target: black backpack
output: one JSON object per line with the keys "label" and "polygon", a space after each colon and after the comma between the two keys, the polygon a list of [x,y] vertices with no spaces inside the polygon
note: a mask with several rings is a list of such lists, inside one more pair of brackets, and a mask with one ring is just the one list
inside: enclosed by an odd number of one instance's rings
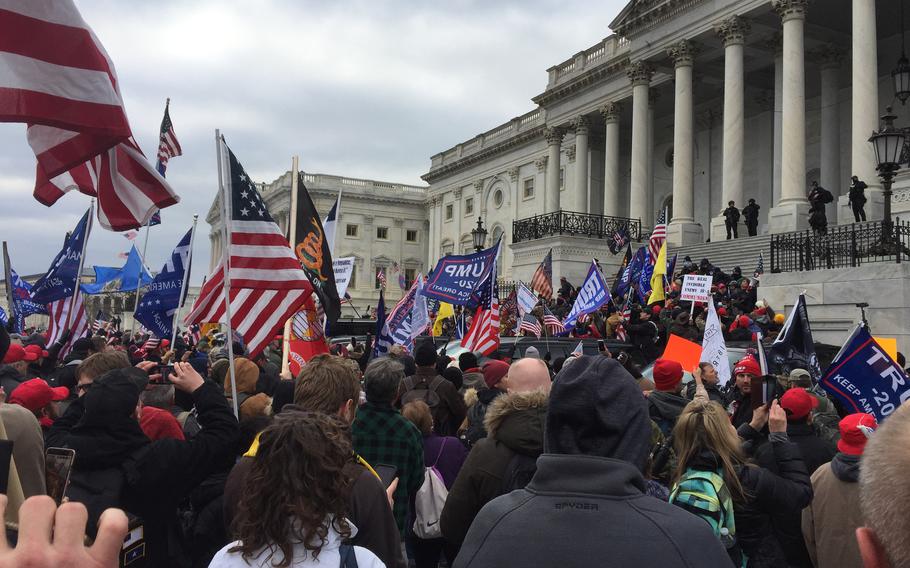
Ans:
{"label": "black backpack", "polygon": [[500,489],[502,495],[508,494],[512,491],[525,488],[531,480],[536,472],[537,466],[537,458],[516,452],[509,462],[503,475]]}
{"label": "black backpack", "polygon": [[[405,391],[401,398],[401,406],[413,401],[420,400],[426,403],[435,419],[436,417],[436,409],[440,406],[441,398],[436,391],[444,379],[438,376],[434,377],[432,381],[427,384],[425,379],[417,376],[411,376],[404,379]],[[426,389],[418,389],[414,387],[422,383],[426,385]]]}

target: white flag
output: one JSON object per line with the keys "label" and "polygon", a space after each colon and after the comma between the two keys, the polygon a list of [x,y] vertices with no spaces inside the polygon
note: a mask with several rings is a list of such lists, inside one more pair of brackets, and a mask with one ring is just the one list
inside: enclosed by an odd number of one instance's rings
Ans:
{"label": "white flag", "polygon": [[341,192],[339,189],[339,193],[335,203],[326,217],[323,221],[323,227],[325,238],[329,249],[334,255],[334,247],[336,234],[337,220],[340,208]]}
{"label": "white flag", "polygon": [[411,329],[411,340],[413,340],[427,329],[431,322],[428,311],[426,299],[423,294],[423,279],[422,275],[418,274],[417,279],[418,284],[414,301],[412,306],[410,319]]}
{"label": "white flag", "polygon": [[516,298],[519,313],[522,317],[526,313],[531,312],[537,304],[538,302],[537,296],[529,289],[523,283],[519,282]]}
{"label": "white flag", "polygon": [[710,362],[717,372],[718,380],[718,386],[723,386],[728,382],[731,376],[731,372],[721,324],[717,315],[713,301],[708,300],[708,313],[706,321],[702,346],[701,362]]}

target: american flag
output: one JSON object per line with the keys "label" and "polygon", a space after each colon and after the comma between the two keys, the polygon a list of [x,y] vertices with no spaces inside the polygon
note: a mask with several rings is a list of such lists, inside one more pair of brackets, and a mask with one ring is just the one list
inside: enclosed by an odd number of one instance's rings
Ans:
{"label": "american flag", "polygon": [[186,337],[186,342],[190,347],[197,345],[201,339],[201,327],[197,324],[193,324],[187,329],[185,333]]}
{"label": "american flag", "polygon": [[[225,193],[230,196],[230,214],[227,225],[230,244],[226,250],[230,275],[231,328],[246,340],[250,357],[255,357],[271,340],[277,332],[314,291],[281,229],[270,215],[258,191],[222,138],[218,142],[226,167]],[[191,310],[183,322],[187,325],[221,321],[225,316],[223,258],[209,276]]]}
{"label": "american flag", "polygon": [[667,209],[662,210],[657,219],[649,240],[649,252],[650,262],[652,265],[655,263],[661,247],[666,238],[667,233],[666,226]]}
{"label": "american flag", "polygon": [[182,155],[182,150],[176,136],[169,114],[169,99],[167,99],[164,115],[161,123],[156,170],[164,177],[168,162],[170,158]]}
{"label": "american flag", "polygon": [[147,352],[154,349],[158,348],[160,344],[160,339],[153,337],[149,337],[146,341],[141,348]]}
{"label": "american flag", "polygon": [[543,322],[544,326],[551,335],[565,331],[563,324],[546,306],[543,306]]}
{"label": "american flag", "polygon": [[75,189],[98,198],[98,221],[109,230],[120,231],[141,226],[155,209],[175,204],[179,198],[147,161],[132,138],[114,66],[97,37],[83,19],[72,0],[33,0],[28,2],[4,2],[0,15],[0,30],[11,40],[0,45],[0,58],[4,63],[4,72],[0,73],[0,122],[27,122],[27,139],[38,160],[34,197],[43,204],[50,206],[66,192]]}
{"label": "american flag", "polygon": [[[47,345],[52,345],[57,342],[65,329],[70,308],[71,298],[65,298],[53,302],[47,305],[49,320],[47,335]],[[70,320],[70,326],[71,334],[66,344],[59,352],[58,357],[62,358],[70,352],[75,341],[85,335],[89,327],[81,291],[76,297],[73,307],[73,316]]]}
{"label": "american flag", "polygon": [[134,241],[138,236],[139,233],[135,230],[131,230],[122,234],[126,239],[130,241]]}
{"label": "american flag", "polygon": [[480,285],[480,300],[478,308],[472,321],[471,327],[462,339],[461,345],[471,351],[487,355],[491,354],[500,346],[500,318],[498,292],[498,285],[496,277],[495,265],[484,283]]}
{"label": "american flag", "polygon": [[628,335],[624,325],[629,321],[631,314],[631,292],[627,294],[627,295],[620,312],[621,319],[615,331],[617,337],[620,341],[627,342],[628,340]]}
{"label": "american flag", "polygon": [[545,299],[549,300],[552,296],[553,292],[552,281],[552,248],[548,253],[535,272],[531,280],[531,288]]}
{"label": "american flag", "polygon": [[613,234],[609,243],[608,244],[609,251],[613,254],[618,254],[623,248],[627,246],[630,241],[630,237],[627,224],[622,224]]}
{"label": "american flag", "polygon": [[106,317],[103,311],[99,310],[96,315],[91,327],[93,332],[96,332],[105,327],[108,322]]}
{"label": "american flag", "polygon": [[386,277],[382,268],[377,268],[377,278],[381,290],[385,290],[386,286]]}
{"label": "american flag", "polygon": [[754,277],[757,278],[763,274],[764,270],[763,254],[764,253],[760,252],[756,268],[754,272]]}
{"label": "american flag", "polygon": [[519,323],[519,331],[525,331],[533,334],[539,338],[542,332],[542,328],[540,323],[536,316],[530,313],[526,313],[521,319]]}

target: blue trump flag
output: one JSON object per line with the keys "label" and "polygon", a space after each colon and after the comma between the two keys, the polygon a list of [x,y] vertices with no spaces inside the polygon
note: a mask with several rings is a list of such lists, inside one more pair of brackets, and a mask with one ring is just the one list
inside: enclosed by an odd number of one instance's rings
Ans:
{"label": "blue trump flag", "polygon": [[493,247],[469,255],[451,255],[441,258],[431,273],[423,293],[425,297],[456,305],[476,305],[478,301],[477,289],[487,278],[494,267],[494,260],[498,254],[501,242],[497,242]]}
{"label": "blue trump flag", "polygon": [[859,323],[835,357],[819,383],[829,393],[836,398],[852,413],[865,412],[873,415],[879,423],[889,415],[910,396],[910,386],[904,372],[875,341],[865,326]]}
{"label": "blue trump flag", "polygon": [[570,311],[563,322],[564,329],[568,330],[573,328],[578,317],[584,314],[588,314],[595,311],[612,299],[607,284],[595,262],[592,262],[590,269],[583,283],[579,289],[577,297]]}
{"label": "blue trump flag", "polygon": [[39,304],[49,304],[55,301],[73,296],[79,279],[79,269],[85,242],[89,233],[91,223],[90,219],[91,207],[81,219],[75,228],[66,239],[63,249],[58,253],[47,272],[33,286],[31,293],[32,301]]}
{"label": "blue trump flag", "polygon": [[647,303],[647,297],[651,290],[651,279],[654,269],[654,265],[646,261],[643,266],[639,276],[637,290],[639,299],[643,305]]}
{"label": "blue trump flag", "polygon": [[171,338],[175,315],[184,300],[181,296],[184,280],[190,276],[189,263],[192,232],[192,228],[184,236],[173,251],[169,259],[151,283],[139,304],[134,317],[153,334],[160,338]]}
{"label": "blue trump flag", "polygon": [[153,279],[146,269],[139,253],[135,246],[132,246],[126,261],[121,268],[112,267],[94,266],[96,279],[95,283],[81,284],[82,291],[87,294],[99,294],[109,282],[120,281],[115,291],[121,292],[134,291],[149,284]]}
{"label": "blue trump flag", "polygon": [[10,307],[10,316],[13,322],[13,331],[19,333],[23,331],[25,327],[25,318],[30,315],[37,314],[48,314],[47,310],[44,305],[32,301],[31,296],[31,285],[21,279],[15,271],[10,267],[10,277],[12,284],[12,288],[13,306]]}

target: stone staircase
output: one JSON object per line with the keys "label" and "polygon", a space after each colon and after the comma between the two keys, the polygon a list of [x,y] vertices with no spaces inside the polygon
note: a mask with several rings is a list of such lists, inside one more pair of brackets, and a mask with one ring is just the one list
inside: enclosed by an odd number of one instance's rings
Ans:
{"label": "stone staircase", "polygon": [[679,254],[678,267],[682,266],[683,259],[687,254],[695,264],[699,263],[705,257],[714,265],[719,267],[725,272],[729,274],[735,265],[740,267],[744,275],[750,275],[755,271],[760,251],[764,256],[764,268],[766,272],[770,272],[770,235],[762,235],[754,237],[742,237],[735,239],[688,245],[676,248],[672,246],[668,248],[668,255]]}

